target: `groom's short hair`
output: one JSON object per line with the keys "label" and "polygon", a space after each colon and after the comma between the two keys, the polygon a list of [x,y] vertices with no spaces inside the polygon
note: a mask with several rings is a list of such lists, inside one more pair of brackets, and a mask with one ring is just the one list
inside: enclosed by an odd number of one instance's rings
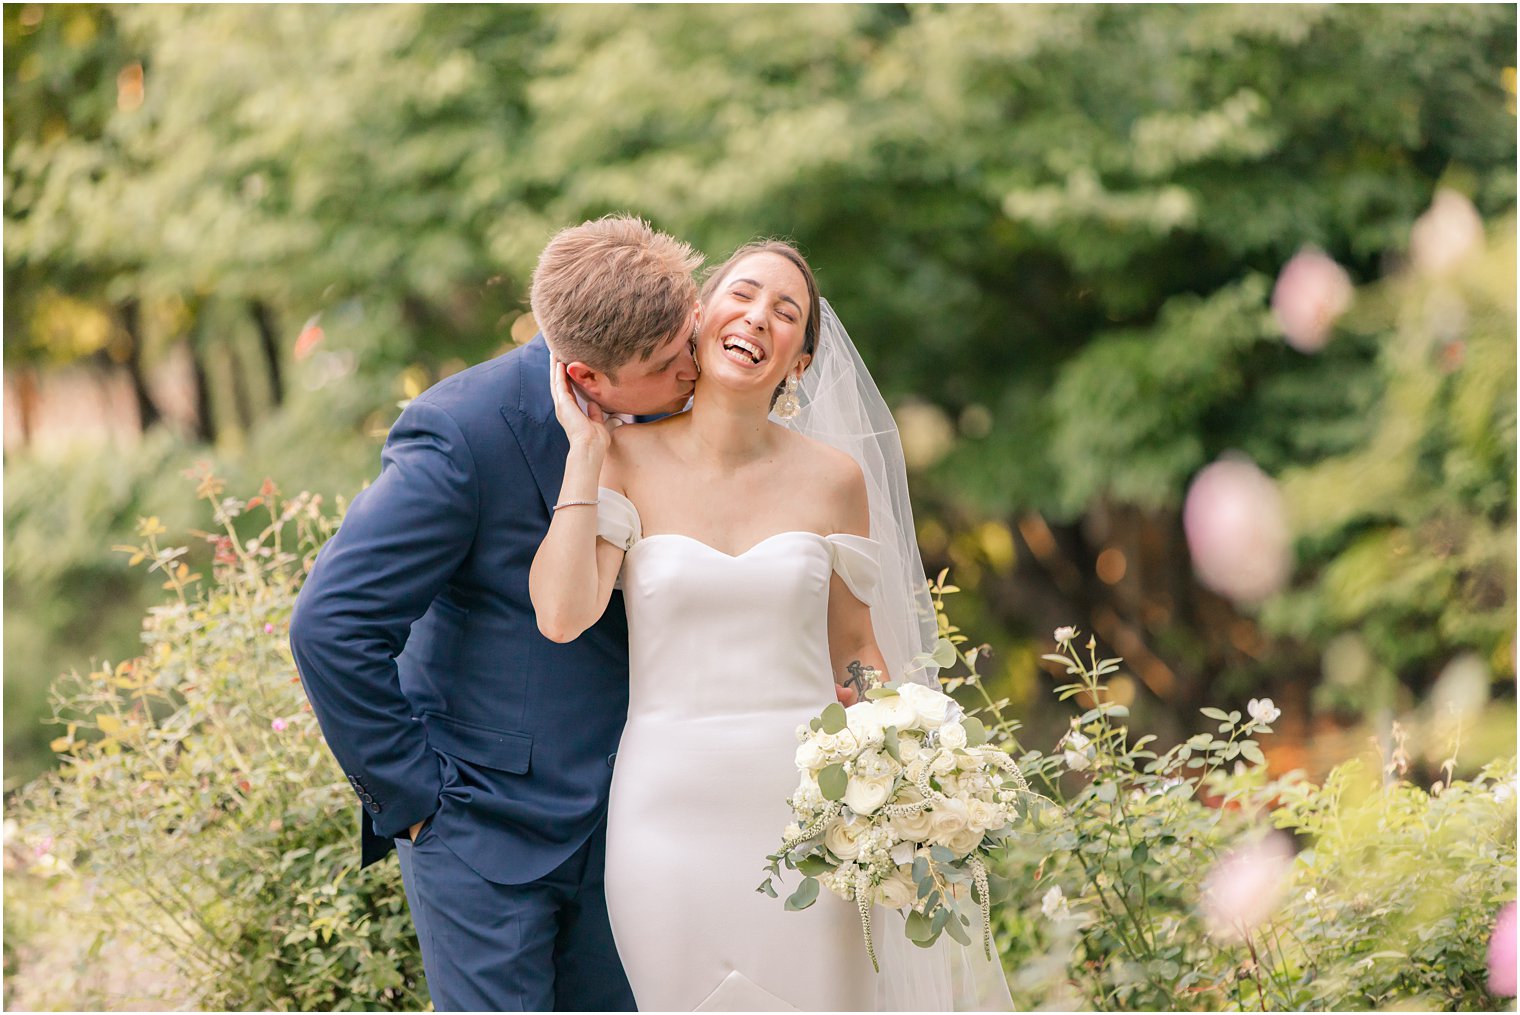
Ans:
{"label": "groom's short hair", "polygon": [[581,362],[616,379],[617,369],[634,360],[646,360],[689,320],[697,298],[693,273],[704,260],[690,245],[654,229],[640,217],[611,215],[557,232],[541,254],[532,276],[530,300],[534,319],[558,359],[565,363]]}

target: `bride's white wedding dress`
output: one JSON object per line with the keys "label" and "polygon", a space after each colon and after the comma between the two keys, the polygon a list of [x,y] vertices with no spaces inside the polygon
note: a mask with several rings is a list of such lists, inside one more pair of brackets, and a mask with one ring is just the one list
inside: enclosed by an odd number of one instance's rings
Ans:
{"label": "bride's white wedding dress", "polygon": [[734,557],[683,534],[642,535],[637,510],[621,493],[600,490],[599,535],[627,551],[620,578],[628,619],[630,658],[630,713],[614,765],[607,838],[606,897],[616,944],[640,1010],[874,1010],[881,981],[866,956],[857,908],[826,891],[804,912],[785,912],[780,901],[756,892],[767,853],[773,852],[791,815],[786,799],[797,785],[795,730],[835,699],[827,635],[827,608],[832,574],[838,573],[855,596],[869,605],[880,574],[872,539],[798,531],[779,532]]}

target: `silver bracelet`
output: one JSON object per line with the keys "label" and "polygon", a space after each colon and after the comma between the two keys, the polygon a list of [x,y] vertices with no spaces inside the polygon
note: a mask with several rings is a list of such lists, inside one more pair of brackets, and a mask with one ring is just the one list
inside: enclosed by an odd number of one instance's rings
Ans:
{"label": "silver bracelet", "polygon": [[600,500],[571,500],[561,502],[554,505],[553,510],[556,511],[563,507],[580,506],[597,506]]}

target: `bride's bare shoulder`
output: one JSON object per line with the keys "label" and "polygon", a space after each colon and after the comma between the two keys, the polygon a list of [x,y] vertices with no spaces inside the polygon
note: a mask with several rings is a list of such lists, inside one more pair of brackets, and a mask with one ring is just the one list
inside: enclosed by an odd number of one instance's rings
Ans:
{"label": "bride's bare shoulder", "polygon": [[801,475],[806,476],[811,489],[828,503],[831,514],[837,517],[836,531],[867,533],[861,526],[867,524],[869,512],[865,480],[860,466],[851,455],[813,438],[798,434],[792,434],[796,465]]}

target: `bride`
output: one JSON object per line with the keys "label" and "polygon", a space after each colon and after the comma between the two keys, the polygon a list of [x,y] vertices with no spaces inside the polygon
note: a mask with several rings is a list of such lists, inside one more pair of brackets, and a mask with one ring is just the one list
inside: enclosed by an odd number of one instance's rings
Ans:
{"label": "bride", "polygon": [[[615,585],[623,589],[630,639],[630,712],[615,763],[608,822],[606,893],[614,937],[640,1010],[869,1010],[952,1006],[955,985],[942,949],[895,949],[873,973],[854,906],[826,892],[807,910],[792,913],[756,890],[757,872],[790,818],[795,730],[835,698],[833,683],[858,683],[874,671],[896,680],[933,641],[895,426],[800,254],[788,244],[768,240],[741,247],[704,285],[695,353],[701,372],[690,411],[640,426],[612,427],[594,404],[582,409],[560,363],[551,374],[556,413],[571,443],[554,520],[531,568],[530,591],[541,631],[555,641],[571,641],[603,614]],[[880,938],[901,940],[901,930],[882,920]]]}

